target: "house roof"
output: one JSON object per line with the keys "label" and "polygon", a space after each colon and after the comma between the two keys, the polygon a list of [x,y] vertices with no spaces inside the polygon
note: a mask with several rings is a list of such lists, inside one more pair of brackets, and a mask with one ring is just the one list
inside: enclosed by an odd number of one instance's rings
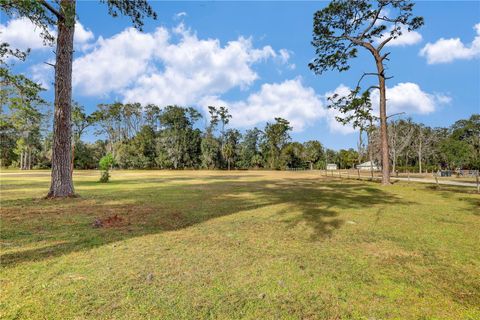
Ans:
{"label": "house roof", "polygon": [[362,163],[356,166],[361,167],[369,167],[371,166],[376,167],[378,166],[374,161],[372,165],[371,162],[371,161],[367,161],[367,162]]}

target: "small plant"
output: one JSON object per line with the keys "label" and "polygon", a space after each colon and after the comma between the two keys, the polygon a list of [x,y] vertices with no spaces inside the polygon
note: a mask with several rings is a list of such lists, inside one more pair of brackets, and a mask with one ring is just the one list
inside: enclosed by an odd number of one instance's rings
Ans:
{"label": "small plant", "polygon": [[107,154],[107,155],[101,158],[99,162],[99,167],[101,171],[101,176],[99,182],[103,183],[107,183],[109,180],[110,176],[109,172],[110,168],[114,165],[114,159],[112,155],[111,154]]}

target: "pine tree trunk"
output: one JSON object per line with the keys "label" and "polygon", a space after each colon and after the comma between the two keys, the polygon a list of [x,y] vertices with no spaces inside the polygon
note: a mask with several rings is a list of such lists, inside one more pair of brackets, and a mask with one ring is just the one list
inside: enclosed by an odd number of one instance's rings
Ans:
{"label": "pine tree trunk", "polygon": [[390,185],[390,172],[389,153],[388,138],[387,125],[386,102],[386,87],[385,82],[384,67],[380,56],[376,55],[376,62],[379,82],[380,100],[380,122],[381,144],[382,168],[382,185]]}
{"label": "pine tree trunk", "polygon": [[362,155],[363,139],[363,134],[364,130],[362,127],[359,131],[358,149],[358,164],[361,164],[362,159]]}
{"label": "pine tree trunk", "polygon": [[419,155],[419,173],[422,174],[422,156],[420,152]]}
{"label": "pine tree trunk", "polygon": [[369,132],[367,137],[369,146],[368,146],[370,166],[371,179],[373,180],[373,149],[371,139],[371,132]]}
{"label": "pine tree trunk", "polygon": [[397,157],[395,147],[393,150],[393,156],[392,167],[392,171],[395,172],[396,170]]}
{"label": "pine tree trunk", "polygon": [[61,0],[60,7],[65,19],[58,19],[58,30],[56,54],[55,75],[54,127],[53,132],[51,185],[47,197],[65,197],[74,196],[74,190],[71,172],[71,111],[72,89],[72,67],[73,45],[75,18],[75,0]]}
{"label": "pine tree trunk", "polygon": [[420,141],[418,153],[419,163],[419,173],[422,174],[422,141]]}
{"label": "pine tree trunk", "polygon": [[19,164],[20,170],[21,170],[25,169],[23,168],[24,152],[22,149],[20,156],[20,166]]}
{"label": "pine tree trunk", "polygon": [[32,149],[28,148],[28,161],[27,170],[31,170],[31,150]]}

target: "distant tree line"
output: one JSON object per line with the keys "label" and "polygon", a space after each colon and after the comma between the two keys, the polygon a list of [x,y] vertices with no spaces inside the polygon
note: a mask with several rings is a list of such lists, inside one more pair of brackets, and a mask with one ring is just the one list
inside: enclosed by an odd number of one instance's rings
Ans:
{"label": "distant tree line", "polygon": [[[209,118],[203,130],[198,127],[202,116],[195,108],[172,105],[161,108],[153,104],[143,106],[138,103],[122,103],[100,104],[95,112],[87,115],[82,105],[73,102],[72,115],[72,167],[79,169],[98,169],[99,160],[107,154],[111,154],[118,169],[244,169],[260,168],[280,170],[290,168],[324,169],[327,163],[335,163],[341,168],[354,168],[357,164],[370,160],[381,164],[379,127],[373,124],[361,132],[357,149],[337,150],[326,149],[320,141],[314,140],[302,143],[293,141],[290,136],[292,128],[286,119],[278,118],[266,124],[264,128],[253,128],[242,132],[229,126],[231,115],[226,107],[209,106]],[[480,169],[480,114],[474,114],[468,119],[456,121],[450,128],[431,128],[406,118],[388,122],[390,159],[393,171],[429,171],[441,168],[451,168]],[[0,120],[1,166],[26,169],[51,167],[52,148],[51,113],[41,110],[49,110],[44,100],[19,100],[14,85],[6,83],[1,89],[2,109]],[[90,126],[101,139],[92,143],[81,140],[85,132]]]}
{"label": "distant tree line", "polygon": [[[388,139],[391,168],[393,172],[399,171],[422,172],[443,169],[480,169],[480,114],[474,114],[468,119],[458,120],[448,128],[440,127],[433,128],[420,123],[416,123],[410,119],[400,119],[388,122]],[[366,148],[368,154],[368,148],[372,149],[377,160],[380,146],[378,130],[375,126],[371,134],[371,139]]]}
{"label": "distant tree line", "polygon": [[[0,5],[2,17],[24,18],[29,20],[39,31],[41,37],[46,45],[56,44],[54,64],[47,63],[54,67],[54,98],[53,127],[48,150],[52,149],[49,160],[51,167],[51,183],[47,197],[52,198],[70,197],[75,195],[72,177],[74,145],[71,122],[72,116],[72,73],[75,25],[78,18],[76,11],[76,0],[38,1],[23,1],[1,0]],[[17,94],[17,110],[26,106],[39,99],[38,93],[43,89],[29,79],[22,75],[16,75],[11,68],[12,64],[8,61],[10,57],[24,61],[29,54],[30,48],[24,51],[11,47],[9,43],[0,40],[0,71],[2,110],[5,101],[12,102],[12,98],[5,97],[3,88],[13,89]],[[110,15],[114,17],[121,15],[130,17],[134,27],[142,32],[145,17],[157,19],[157,14],[146,0],[104,0]],[[20,166],[24,169],[31,168],[35,153],[33,146],[35,137],[25,132],[26,136],[15,150],[20,154]],[[9,126],[11,123],[3,123],[3,118],[0,126]],[[52,34],[51,27],[56,27],[56,32]],[[2,150],[2,154],[12,152],[9,148],[6,152]],[[7,138],[5,144],[12,142]],[[28,114],[28,121],[33,117]]]}

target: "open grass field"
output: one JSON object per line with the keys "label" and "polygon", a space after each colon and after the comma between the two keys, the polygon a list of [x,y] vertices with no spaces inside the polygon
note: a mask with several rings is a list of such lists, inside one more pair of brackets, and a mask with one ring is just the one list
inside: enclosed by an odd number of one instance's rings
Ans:
{"label": "open grass field", "polygon": [[49,171],[20,172],[7,170],[1,173],[1,276],[0,318],[5,319],[480,319],[480,198],[472,189],[448,188],[436,190],[427,185],[398,183],[386,188],[372,182],[327,178],[310,172],[113,171],[111,184],[98,184],[99,173],[94,171],[75,172],[75,187],[81,197],[62,200],[43,200],[49,185]]}

